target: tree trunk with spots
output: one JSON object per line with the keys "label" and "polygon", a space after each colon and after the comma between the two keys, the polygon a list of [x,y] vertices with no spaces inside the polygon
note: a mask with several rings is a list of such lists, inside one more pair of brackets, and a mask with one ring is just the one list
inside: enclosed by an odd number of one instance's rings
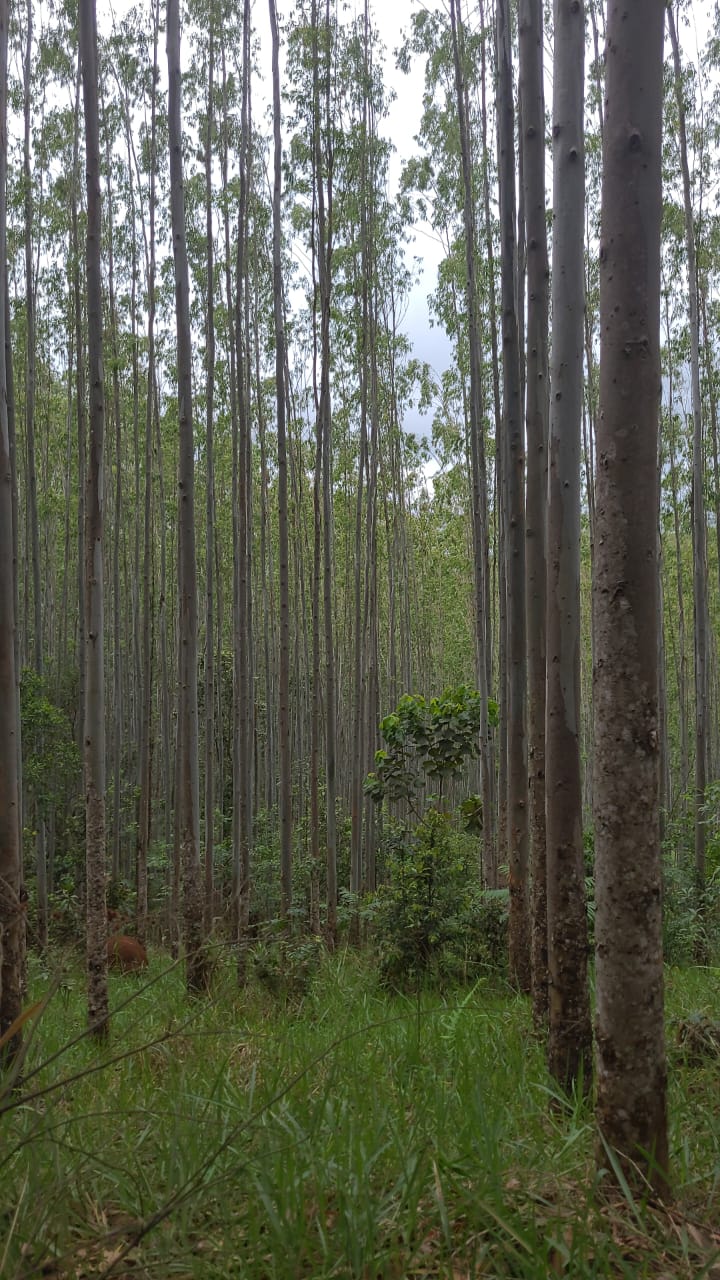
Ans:
{"label": "tree trunk with spots", "polygon": [[597,1112],[599,1164],[608,1167],[607,1147],[617,1152],[628,1177],[639,1167],[660,1194],[668,1192],[668,1167],[659,823],[658,620],[658,434],[660,383],[660,297],[661,147],[664,8],[654,0],[633,0],[632,5],[609,0],[600,265],[601,362],[597,450],[595,571],[593,589],[594,625],[594,806],[596,869]]}

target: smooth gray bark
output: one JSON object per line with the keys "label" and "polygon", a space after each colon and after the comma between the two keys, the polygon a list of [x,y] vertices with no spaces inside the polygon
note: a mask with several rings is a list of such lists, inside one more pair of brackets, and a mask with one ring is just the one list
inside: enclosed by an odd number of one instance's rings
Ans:
{"label": "smooth gray bark", "polygon": [[581,725],[580,678],[581,617],[580,612],[580,477],[583,388],[585,187],[583,118],[584,94],[585,14],[581,0],[554,0],[553,199],[552,315],[553,319],[548,505],[546,784],[549,1011],[548,1061],[551,1074],[567,1090],[580,1078],[587,1090],[592,1072],[592,1042],[587,971],[588,935],[585,898],[580,747]]}

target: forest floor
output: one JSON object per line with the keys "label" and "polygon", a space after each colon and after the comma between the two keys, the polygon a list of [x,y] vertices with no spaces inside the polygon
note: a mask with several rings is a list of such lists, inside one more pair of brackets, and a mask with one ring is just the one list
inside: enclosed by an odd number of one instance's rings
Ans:
{"label": "forest floor", "polygon": [[[0,1094],[0,1277],[14,1280],[98,1277],[266,1280],[410,1280],[500,1277],[539,1280],[549,1277],[719,1277],[720,1261],[720,1056],[692,1029],[720,1019],[720,970],[667,970],[667,992],[673,1204],[663,1210],[595,1172],[592,1103],[582,1099],[560,1106],[545,1068],[542,1042],[533,1033],[528,1003],[495,979],[482,980],[470,990],[403,998],[382,992],[369,959],[343,951],[322,959],[303,992],[272,994],[256,979],[239,992],[230,968],[219,967],[211,998],[187,1000],[180,969],[158,954],[143,978],[112,977],[112,1027],[108,1044],[100,1049],[84,1037],[84,980],[77,960],[67,966],[47,1007],[25,1026],[30,1039],[21,1087]],[[52,987],[58,958],[30,963],[31,997],[38,1000]]]}

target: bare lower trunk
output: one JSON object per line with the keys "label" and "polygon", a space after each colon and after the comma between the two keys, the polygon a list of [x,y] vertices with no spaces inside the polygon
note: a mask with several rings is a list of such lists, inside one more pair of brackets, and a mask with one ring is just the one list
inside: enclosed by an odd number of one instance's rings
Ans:
{"label": "bare lower trunk", "polygon": [[639,1168],[661,1194],[667,1191],[668,1170],[658,794],[658,456],[662,84],[664,10],[653,0],[634,0],[631,6],[609,5],[600,270],[601,358],[597,451],[596,556],[594,586],[594,803],[596,865],[597,1119],[601,1137],[599,1162],[608,1168],[607,1147],[618,1153],[628,1177]]}
{"label": "bare lower trunk", "polygon": [[585,17],[583,5],[555,0],[554,100],[553,105],[554,215],[552,289],[553,328],[549,465],[546,748],[549,1011],[548,1061],[551,1073],[562,1087],[570,1089],[580,1076],[585,1090],[589,1087],[592,1065],[592,1044],[587,973],[588,932],[585,901],[580,748],[581,720],[580,685],[580,454],[583,376],[584,273],[583,268],[585,196],[583,114]]}

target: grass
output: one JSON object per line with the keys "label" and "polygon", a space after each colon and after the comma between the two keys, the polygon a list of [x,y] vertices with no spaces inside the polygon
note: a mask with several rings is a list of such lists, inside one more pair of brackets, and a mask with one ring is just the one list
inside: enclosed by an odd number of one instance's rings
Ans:
{"label": "grass", "polygon": [[[100,1049],[84,1038],[58,1053],[84,1026],[83,975],[71,966],[32,1035],[21,1091],[2,1097],[0,1121],[0,1276],[18,1280],[34,1277],[237,1277],[243,1280],[511,1277],[516,1280],[567,1278],[720,1276],[720,1239],[707,1224],[720,1223],[720,1066],[717,1059],[690,1065],[675,1042],[675,1028],[696,1011],[720,1019],[718,972],[668,971],[671,1145],[677,1200],[669,1212],[607,1192],[610,1182],[595,1173],[592,1107],[581,1098],[562,1110],[554,1105],[541,1042],[533,1035],[528,1004],[499,983],[484,980],[471,991],[404,999],[379,991],[368,959],[345,952],[324,958],[303,996],[279,1001],[256,984],[238,993],[229,964],[219,971],[212,999],[188,1001],[179,970],[157,955],[146,979],[111,978],[113,1020],[110,1044]],[[33,959],[30,984],[35,998],[49,987],[50,971]]]}

